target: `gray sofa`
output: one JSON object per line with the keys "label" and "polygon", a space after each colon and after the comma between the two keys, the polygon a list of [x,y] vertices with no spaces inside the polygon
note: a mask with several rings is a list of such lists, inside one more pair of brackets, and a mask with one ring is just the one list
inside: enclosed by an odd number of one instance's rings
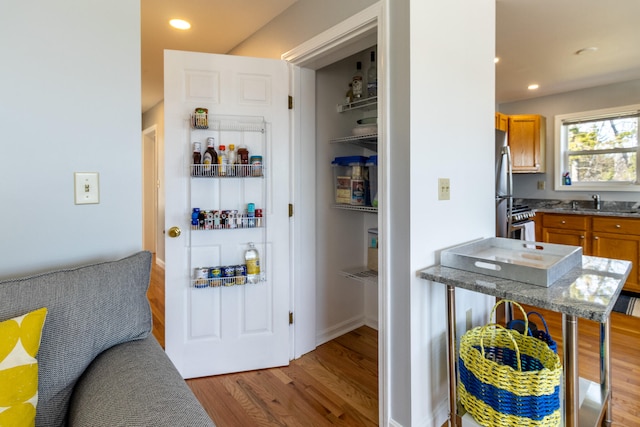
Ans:
{"label": "gray sofa", "polygon": [[46,306],[48,310],[37,359],[39,364],[38,404],[36,414],[36,426],[122,426],[130,427],[143,426],[166,427],[189,426],[215,426],[151,333],[152,317],[146,294],[150,280],[151,256],[150,252],[140,252],[121,260],[96,264],[23,278],[0,281],[0,322]]}

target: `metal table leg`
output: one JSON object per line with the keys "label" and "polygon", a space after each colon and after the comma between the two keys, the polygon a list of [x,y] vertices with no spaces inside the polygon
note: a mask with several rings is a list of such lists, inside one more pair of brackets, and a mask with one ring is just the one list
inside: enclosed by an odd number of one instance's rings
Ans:
{"label": "metal table leg", "polygon": [[613,421],[612,416],[612,392],[610,352],[610,325],[608,317],[604,322],[600,324],[600,377],[602,388],[602,395],[607,397],[606,398],[604,413],[604,424],[606,427],[610,427]]}
{"label": "metal table leg", "polygon": [[452,427],[457,427],[457,361],[455,324],[456,320],[455,311],[455,287],[447,284],[446,293],[447,319],[448,358],[449,395],[449,425]]}
{"label": "metal table leg", "polygon": [[579,382],[577,334],[578,330],[577,317],[569,315],[563,314],[563,335],[564,363],[565,407],[565,427],[577,427],[579,418]]}

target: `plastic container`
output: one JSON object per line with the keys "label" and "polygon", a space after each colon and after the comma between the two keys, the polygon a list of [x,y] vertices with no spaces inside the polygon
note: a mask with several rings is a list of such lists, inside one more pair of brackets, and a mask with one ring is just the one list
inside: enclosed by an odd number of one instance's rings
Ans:
{"label": "plastic container", "polygon": [[367,168],[368,173],[369,189],[369,195],[366,204],[378,208],[378,179],[377,164],[378,162],[377,155],[372,155],[374,156],[370,156],[365,164]]}
{"label": "plastic container", "polygon": [[358,173],[358,168],[362,171],[368,158],[364,156],[348,156],[344,157],[336,157],[332,162],[334,173],[335,204],[356,204],[365,205],[365,200],[360,203],[361,197],[354,197],[352,182],[353,175]]}

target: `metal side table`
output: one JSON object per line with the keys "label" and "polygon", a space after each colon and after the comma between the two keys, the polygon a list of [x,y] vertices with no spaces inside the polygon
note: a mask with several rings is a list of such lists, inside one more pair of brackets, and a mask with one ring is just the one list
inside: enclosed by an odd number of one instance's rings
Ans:
{"label": "metal side table", "polygon": [[[564,398],[563,413],[564,425],[568,427],[593,427],[601,425],[610,426],[612,422],[611,411],[610,334],[609,316],[616,300],[631,270],[631,262],[596,257],[582,256],[582,264],[563,276],[548,288],[442,266],[434,266],[421,271],[420,278],[446,285],[449,397],[449,425],[454,427],[461,426],[458,419],[457,368],[455,289],[460,288],[562,313],[564,362]],[[580,378],[578,374],[578,317],[600,322],[600,384]]]}

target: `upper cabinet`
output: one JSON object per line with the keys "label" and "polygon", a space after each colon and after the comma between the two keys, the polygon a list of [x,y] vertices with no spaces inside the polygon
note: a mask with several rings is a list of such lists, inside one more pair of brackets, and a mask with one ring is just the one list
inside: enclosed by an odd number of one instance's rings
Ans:
{"label": "upper cabinet", "polygon": [[499,112],[495,112],[495,129],[500,130],[506,132],[508,131],[508,116]]}
{"label": "upper cabinet", "polygon": [[508,118],[508,145],[509,143],[512,159],[512,167],[514,173],[541,173],[545,172],[545,168],[546,122],[545,117],[538,115],[510,115]]}

